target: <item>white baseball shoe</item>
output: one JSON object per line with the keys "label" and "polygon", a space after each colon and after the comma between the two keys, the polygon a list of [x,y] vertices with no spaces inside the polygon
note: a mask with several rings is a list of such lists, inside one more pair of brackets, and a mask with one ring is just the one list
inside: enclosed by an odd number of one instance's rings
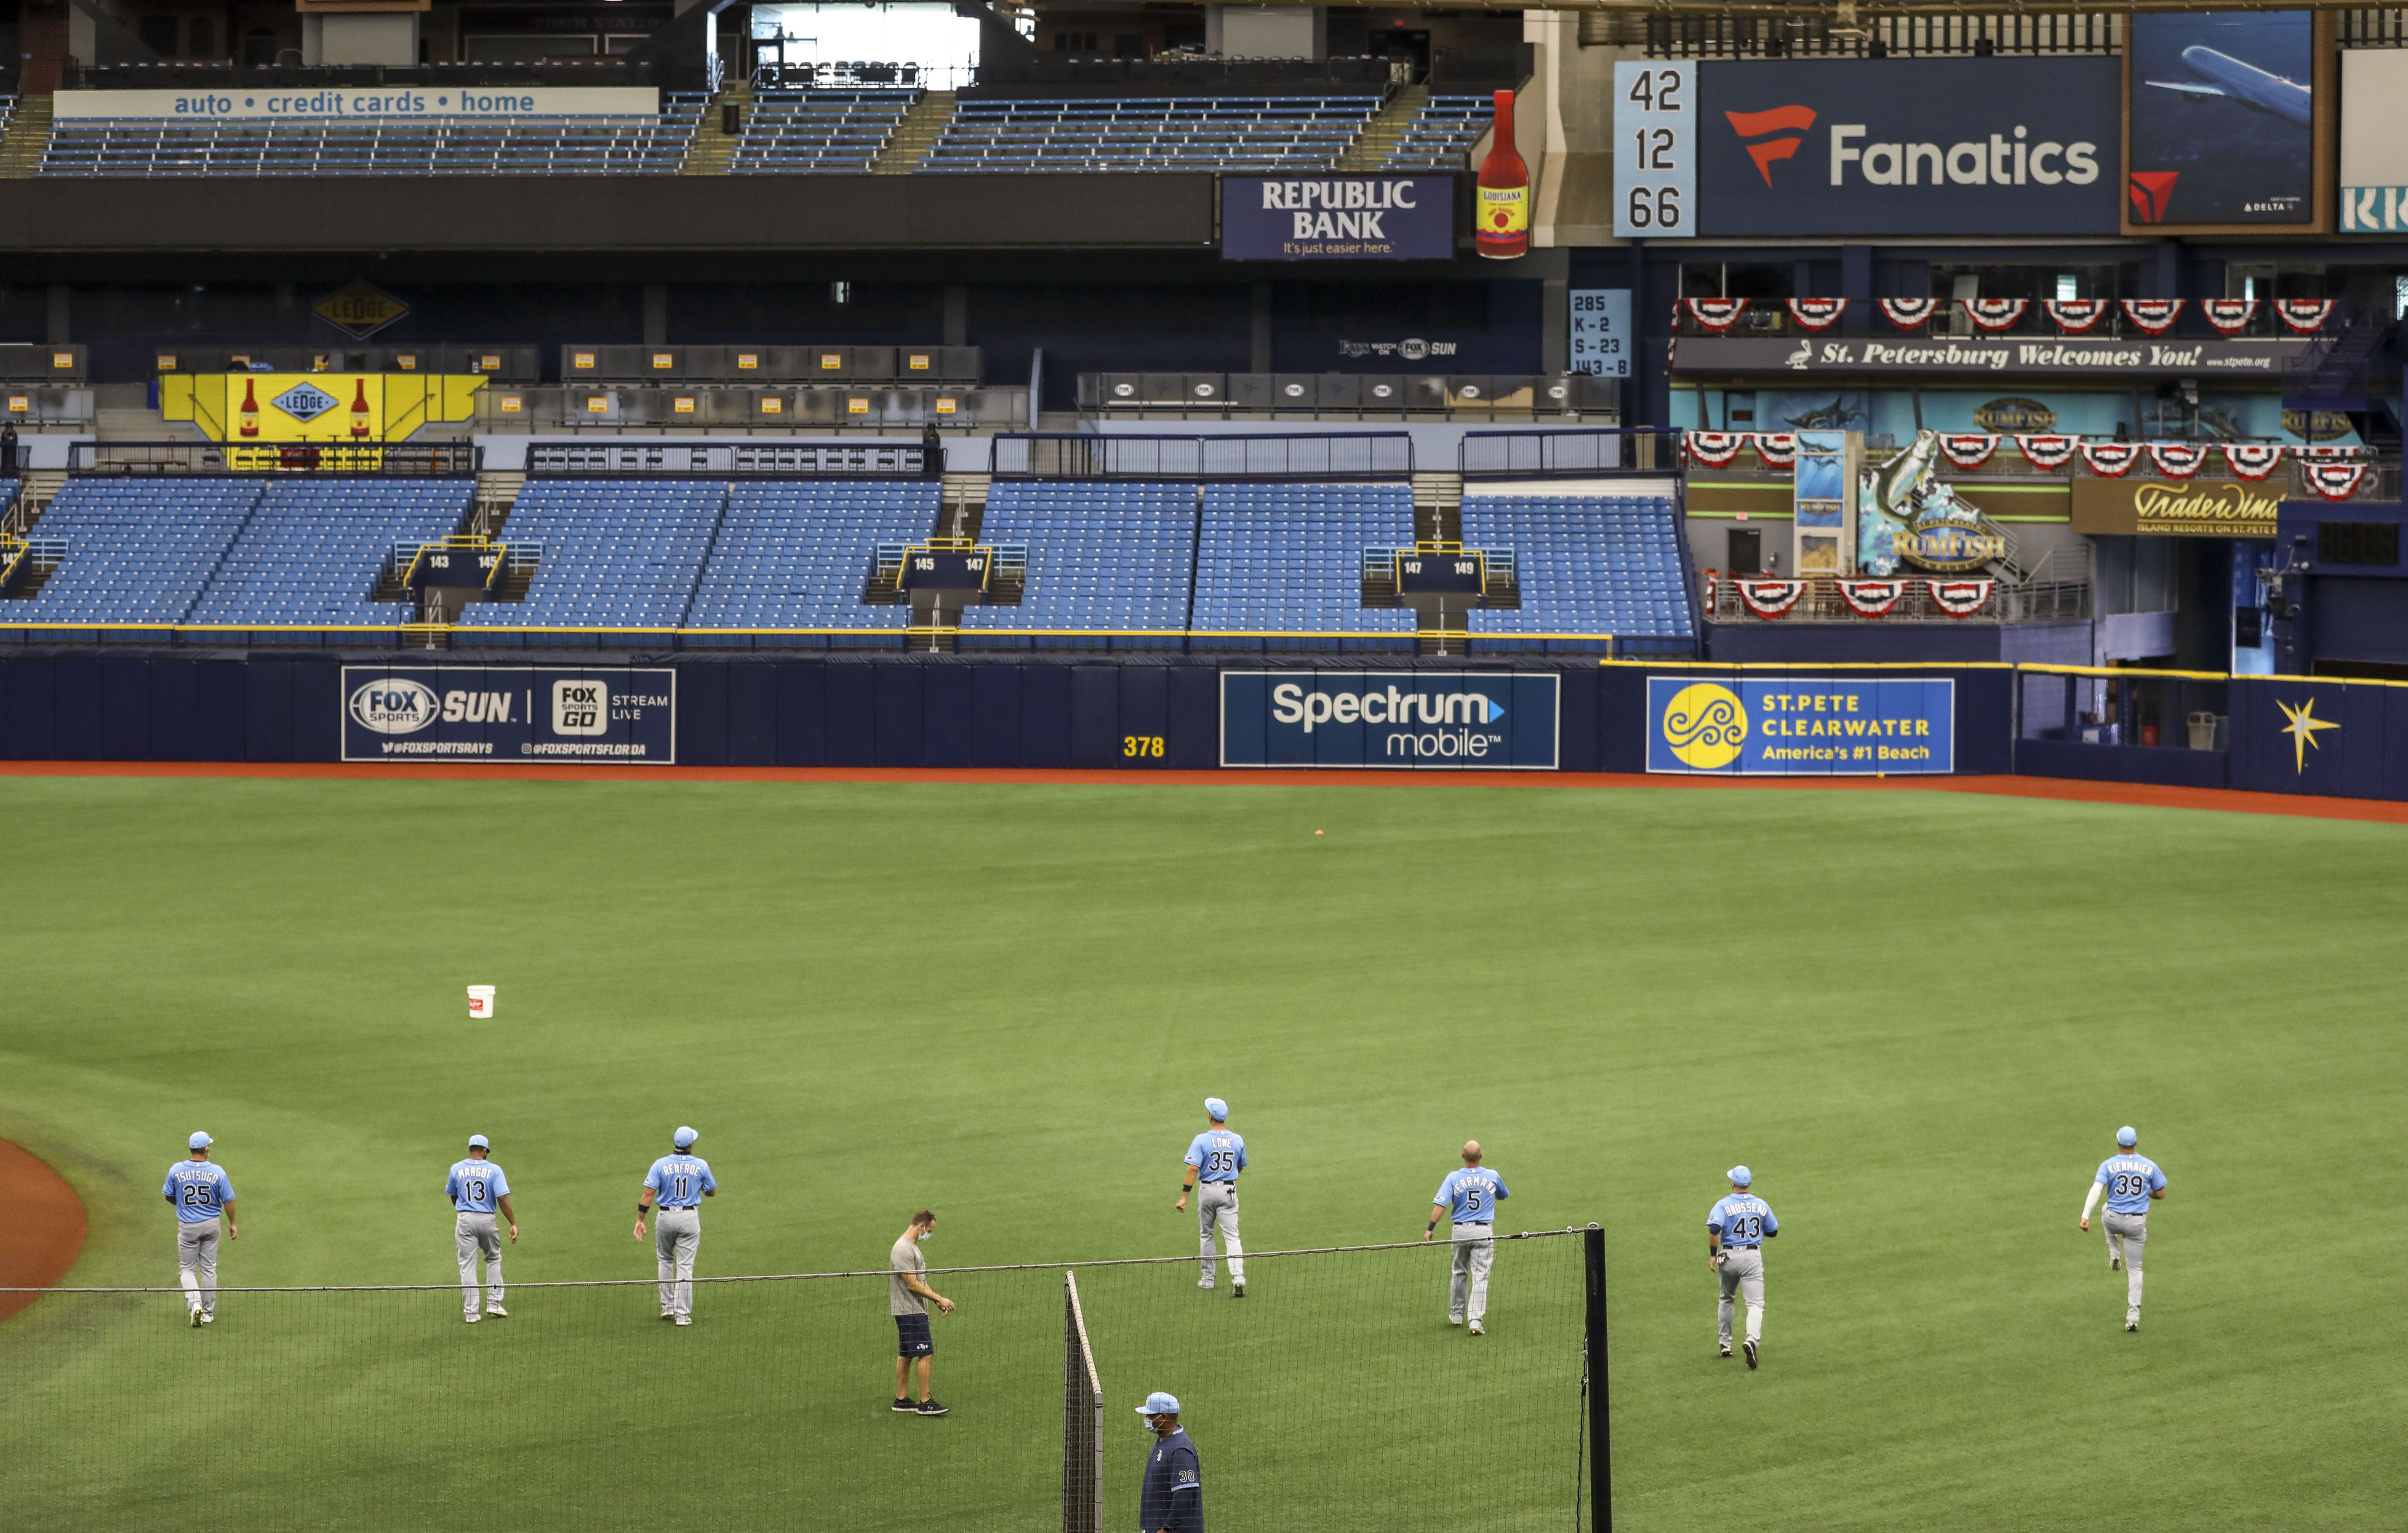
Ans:
{"label": "white baseball shoe", "polygon": [[675,1317],[675,1324],[680,1326],[686,1326],[692,1324],[691,1316],[681,1314]]}
{"label": "white baseball shoe", "polygon": [[466,1324],[477,1324],[481,1317],[476,1313],[466,1313],[464,1318]]}
{"label": "white baseball shoe", "polygon": [[1468,1331],[1470,1336],[1484,1336],[1484,1330],[1482,1323],[1478,1321],[1469,1323]]}
{"label": "white baseball shoe", "polygon": [[213,1324],[214,1316],[212,1311],[204,1311],[200,1313],[198,1324],[204,1325]]}
{"label": "white baseball shoe", "polygon": [[199,1307],[194,1306],[189,1308],[190,1324],[193,1328],[198,1328],[203,1323],[203,1312]]}
{"label": "white baseball shoe", "polygon": [[2110,1254],[2110,1269],[2111,1273],[2120,1270],[2122,1266],[2120,1256]]}
{"label": "white baseball shoe", "polygon": [[508,1317],[509,1311],[499,1304],[487,1306],[485,1313],[494,1317]]}

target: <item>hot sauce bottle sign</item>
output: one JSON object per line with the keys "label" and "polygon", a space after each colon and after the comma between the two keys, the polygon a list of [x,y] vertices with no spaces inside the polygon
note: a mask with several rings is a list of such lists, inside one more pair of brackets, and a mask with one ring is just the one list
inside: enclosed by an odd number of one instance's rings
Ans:
{"label": "hot sauce bottle sign", "polygon": [[1529,177],[1514,143],[1514,96],[1512,91],[1500,90],[1494,94],[1494,131],[1492,146],[1477,173],[1476,249],[1483,257],[1508,259],[1525,256],[1528,249]]}
{"label": "hot sauce bottle sign", "polygon": [[255,380],[246,379],[244,398],[239,408],[237,419],[238,436],[245,437],[256,437],[259,434],[259,408],[255,396]]}

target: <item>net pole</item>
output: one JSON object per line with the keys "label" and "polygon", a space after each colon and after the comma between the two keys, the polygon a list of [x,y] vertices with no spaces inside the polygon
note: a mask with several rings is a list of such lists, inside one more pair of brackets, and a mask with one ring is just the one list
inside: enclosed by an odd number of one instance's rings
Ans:
{"label": "net pole", "polygon": [[1065,1271],[1065,1392],[1063,1491],[1063,1533],[1099,1533],[1102,1517],[1102,1393],[1087,1334],[1075,1272]]}
{"label": "net pole", "polygon": [[1585,1334],[1588,1427],[1593,1461],[1590,1488],[1591,1527],[1598,1533],[1612,1533],[1610,1422],[1608,1401],[1606,1283],[1604,1239],[1601,1227],[1592,1224],[1583,1233],[1585,1277]]}

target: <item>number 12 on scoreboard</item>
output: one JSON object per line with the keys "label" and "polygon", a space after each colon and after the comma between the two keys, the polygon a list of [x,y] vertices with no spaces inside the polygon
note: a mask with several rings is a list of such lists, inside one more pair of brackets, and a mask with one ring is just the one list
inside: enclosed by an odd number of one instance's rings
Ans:
{"label": "number 12 on scoreboard", "polygon": [[1696,235],[1695,182],[1697,65],[1692,63],[1623,61],[1614,65],[1614,198],[1616,236],[1627,238],[1688,238]]}

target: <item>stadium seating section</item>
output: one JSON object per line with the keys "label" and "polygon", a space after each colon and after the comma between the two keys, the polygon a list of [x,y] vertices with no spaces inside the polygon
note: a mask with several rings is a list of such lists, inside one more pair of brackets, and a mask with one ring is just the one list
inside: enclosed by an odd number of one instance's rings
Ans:
{"label": "stadium seating section", "polygon": [[1204,497],[1193,626],[1199,648],[1308,647],[1308,640],[1251,638],[1268,629],[1363,637],[1340,640],[1346,648],[1412,648],[1415,618],[1411,610],[1361,607],[1360,559],[1363,548],[1413,543],[1413,509],[1411,490],[1403,484],[1240,484],[1209,485]]}
{"label": "stadium seating section", "polygon": [[471,122],[411,118],[247,120],[201,123],[155,119],[70,119],[54,122],[39,167],[44,175],[97,177],[559,174],[675,174],[681,169],[697,130],[706,98],[698,93],[667,93],[657,118],[536,118]]}
{"label": "stadium seating section", "polygon": [[936,521],[939,486],[930,480],[744,481],[732,486],[710,559],[702,571],[686,624],[689,628],[840,628],[901,630],[909,619],[908,606],[865,604],[863,591],[876,545],[924,539]]}
{"label": "stadium seating section", "polygon": [[[1416,620],[1410,609],[1361,606],[1362,552],[1413,542],[1412,492],[1403,483],[998,480],[991,485],[981,541],[1026,548],[1025,593],[1019,606],[973,607],[963,614],[964,648],[1050,647],[1411,650]],[[514,550],[540,552],[522,600],[472,602],[459,620],[468,628],[589,630],[524,637],[525,643],[608,643],[598,629],[683,630],[690,644],[894,645],[910,608],[863,601],[878,548],[925,538],[939,520],[939,484],[925,479],[534,479],[523,488],[502,535]],[[392,548],[459,530],[472,494],[465,479],[71,479],[35,530],[67,546],[64,561],[31,598],[0,602],[0,623],[174,623],[291,630],[394,626],[411,619],[408,603],[373,601]],[[1515,552],[1522,607],[1470,614],[1475,650],[1603,649],[1603,636],[1685,641],[1694,630],[1673,505],[1667,498],[1526,486],[1467,493],[1460,507],[1464,544]],[[519,642],[523,636],[493,632],[462,643]],[[823,630],[765,638],[733,630]]]}
{"label": "stadium seating section", "polygon": [[1461,505],[1462,540],[1467,547],[1512,549],[1516,555],[1523,602],[1518,609],[1474,611],[1469,622],[1476,650],[1550,649],[1561,641],[1511,638],[1512,634],[1610,634],[1686,638],[1691,635],[1691,619],[1672,506],[1664,498],[1472,493]]}
{"label": "stadium seating section", "polygon": [[735,173],[863,173],[891,137],[918,93],[909,90],[861,89],[804,92],[766,92],[757,95],[728,166]]}
{"label": "stadium seating section", "polygon": [[1431,94],[1380,166],[1386,171],[1463,169],[1471,148],[1491,124],[1494,109],[1493,93]]}
{"label": "stadium seating section", "polygon": [[965,99],[918,169],[928,172],[1127,170],[1156,171],[1327,169],[1363,129],[1382,103],[1377,94],[1174,97],[1108,99]]}
{"label": "stadium seating section", "polygon": [[[971,608],[964,612],[963,628],[1168,630],[1168,635],[1138,633],[1111,640],[1113,648],[1178,647],[1178,633],[1186,626],[1197,515],[1197,486],[1191,482],[1059,483],[1006,481],[994,486],[981,534],[982,541],[1027,545],[1026,596],[1019,607]],[[1080,642],[1058,635],[1010,641],[992,636],[973,640],[966,633],[963,646],[982,648],[1015,642],[1045,647]]]}

